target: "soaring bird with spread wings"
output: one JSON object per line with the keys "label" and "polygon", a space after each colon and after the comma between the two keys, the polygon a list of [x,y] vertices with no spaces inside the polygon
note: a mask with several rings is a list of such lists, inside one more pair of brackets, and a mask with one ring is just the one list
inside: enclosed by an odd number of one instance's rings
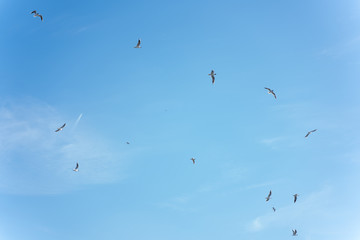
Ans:
{"label": "soaring bird with spread wings", "polygon": [[271,189],[270,191],[267,197],[266,196],[266,201],[269,201],[270,199],[270,197],[272,193]]}
{"label": "soaring bird with spread wings", "polygon": [[38,14],[36,10],[32,11],[31,14],[34,14],[34,17],[39,17],[41,20],[42,22],[43,20],[42,14],[41,16],[39,13]]}
{"label": "soaring bird with spread wings", "polygon": [[216,73],[214,71],[213,69],[210,74],[207,75],[211,76],[212,79],[212,83],[213,85],[215,81],[215,77]]}
{"label": "soaring bird with spread wings", "polygon": [[277,98],[275,92],[274,94],[274,90],[272,90],[269,88],[264,87],[267,91],[268,89],[268,93],[273,95],[275,98],[276,99]]}
{"label": "soaring bird with spread wings", "polygon": [[55,132],[59,132],[59,131],[63,130],[63,129],[66,125],[66,123],[64,123],[61,127],[56,130],[55,131]]}
{"label": "soaring bird with spread wings", "polygon": [[76,165],[75,169],[73,169],[73,171],[78,172],[79,170],[78,171],[79,165],[77,162]]}
{"label": "soaring bird with spread wings", "polygon": [[137,44],[134,48],[141,48],[140,43],[141,45],[141,39],[138,39],[138,43]]}
{"label": "soaring bird with spread wings", "polygon": [[313,130],[308,132],[305,136],[306,139],[311,133],[312,133],[318,130],[316,129]]}

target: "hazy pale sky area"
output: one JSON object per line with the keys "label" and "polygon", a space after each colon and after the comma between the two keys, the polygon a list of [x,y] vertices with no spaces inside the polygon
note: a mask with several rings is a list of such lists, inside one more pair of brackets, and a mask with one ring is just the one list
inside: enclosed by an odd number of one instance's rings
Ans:
{"label": "hazy pale sky area", "polygon": [[[116,240],[120,239],[135,240],[288,240],[360,240],[360,123],[360,2],[355,0],[249,1],[242,0],[122,1],[90,1],[0,0],[0,240]],[[272,88],[277,96],[276,100],[264,87]],[[212,69],[216,72],[214,85],[209,74]],[[34,10],[43,16],[43,20],[30,14]],[[141,38],[141,49],[133,48]],[[264,200],[271,189],[272,195],[269,201]],[[299,194],[297,202],[293,203],[293,194]],[[292,229],[296,229],[298,236],[292,237]],[[306,138],[307,131],[318,129]],[[54,131],[65,123],[63,131]],[[79,162],[79,172],[72,171]]]}

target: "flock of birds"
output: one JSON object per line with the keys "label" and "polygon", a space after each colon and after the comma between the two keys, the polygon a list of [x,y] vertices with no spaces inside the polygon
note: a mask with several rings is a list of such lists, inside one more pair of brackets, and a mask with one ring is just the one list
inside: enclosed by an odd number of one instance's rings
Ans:
{"label": "flock of birds", "polygon": [[[271,189],[268,195],[265,199],[267,200],[265,201],[269,201],[271,198],[272,192]],[[293,195],[294,199],[294,202],[295,204],[299,195],[297,194],[295,194]],[[295,229],[293,229],[292,232],[293,233],[292,236],[297,236],[297,230]],[[274,208],[273,206],[272,208],[275,213],[276,209],[275,206]]]}
{"label": "flock of birds", "polygon": [[[210,70],[212,71],[208,74],[211,78],[213,85],[215,82],[215,76],[216,74],[214,70]],[[40,14],[35,10],[30,13],[35,17],[39,17],[43,22],[43,16]],[[264,87],[267,91],[268,89],[268,94],[269,94],[273,95],[276,100],[277,98],[277,97],[274,91],[275,90],[269,89],[271,88]],[[65,122],[63,125],[55,130],[55,132],[59,132],[63,130],[65,128],[66,124]],[[134,45],[134,48],[141,48],[141,39],[139,39],[135,47]],[[73,170],[74,172],[78,172],[79,170],[79,163],[77,162],[75,167]],[[271,199],[272,192],[271,189],[268,195],[265,199],[268,201]],[[306,138],[312,133],[318,130],[316,129],[310,131],[305,135],[305,139]],[[296,236],[298,235],[296,229],[292,229],[292,236]],[[297,194],[295,194],[293,195],[294,199],[294,201],[295,204],[297,200],[299,195]],[[193,162],[194,165],[196,159],[192,157],[192,158],[189,159]],[[275,207],[272,207],[273,212],[277,211]],[[126,144],[131,144],[128,142],[126,142]]]}

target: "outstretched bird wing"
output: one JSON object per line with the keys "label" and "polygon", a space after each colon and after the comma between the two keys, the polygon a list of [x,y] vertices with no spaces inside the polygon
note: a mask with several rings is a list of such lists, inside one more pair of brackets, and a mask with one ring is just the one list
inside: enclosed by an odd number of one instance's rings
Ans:
{"label": "outstretched bird wing", "polygon": [[268,198],[271,196],[272,192],[271,189],[268,195]]}
{"label": "outstretched bird wing", "polygon": [[42,15],[37,15],[40,17],[41,21],[43,21],[43,19]]}
{"label": "outstretched bird wing", "polygon": [[308,132],[305,137],[309,137],[307,136],[311,135],[309,134],[314,132],[318,130],[316,129],[313,130]]}
{"label": "outstretched bird wing", "polygon": [[137,48],[139,48],[141,43],[141,40],[139,39],[137,44],[136,47]]}
{"label": "outstretched bird wing", "polygon": [[66,123],[64,123],[61,127],[54,131],[57,132],[58,132],[63,129],[66,125]]}
{"label": "outstretched bird wing", "polygon": [[30,13],[33,14],[35,13],[36,15],[36,10],[35,10]]}
{"label": "outstretched bird wing", "polygon": [[276,98],[275,99],[277,98],[275,93],[272,91],[271,90],[272,95]]}

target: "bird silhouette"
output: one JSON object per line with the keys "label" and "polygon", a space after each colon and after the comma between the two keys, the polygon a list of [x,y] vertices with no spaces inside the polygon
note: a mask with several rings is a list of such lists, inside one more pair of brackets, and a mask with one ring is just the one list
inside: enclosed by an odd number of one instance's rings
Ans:
{"label": "bird silhouette", "polygon": [[141,48],[140,43],[141,45],[141,39],[139,39],[137,45],[133,48]]}
{"label": "bird silhouette", "polygon": [[311,133],[312,133],[318,130],[316,129],[313,130],[308,132],[305,136],[306,139]]}
{"label": "bird silhouette", "polygon": [[212,79],[212,83],[213,85],[215,81],[215,77],[216,73],[214,71],[213,69],[210,74],[207,75],[211,76]]}
{"label": "bird silhouette", "polygon": [[37,17],[39,17],[41,20],[42,22],[43,20],[42,14],[41,16],[39,13],[38,14],[36,10],[32,11],[31,14],[35,14],[32,16]]}
{"label": "bird silhouette", "polygon": [[270,191],[267,197],[266,196],[266,201],[269,201],[270,199],[270,197],[272,193],[271,189]]}
{"label": "bird silhouette", "polygon": [[59,131],[63,130],[63,129],[66,125],[66,123],[64,123],[61,127],[56,130],[55,131],[55,132],[59,132]]}
{"label": "bird silhouette", "polygon": [[299,195],[297,194],[292,195],[294,196],[294,204],[296,202]]}
{"label": "bird silhouette", "polygon": [[76,165],[75,169],[73,169],[73,171],[78,172],[79,170],[78,171],[79,165],[77,162]]}
{"label": "bird silhouette", "polygon": [[274,90],[272,90],[269,88],[263,87],[268,90],[268,93],[273,95],[275,98],[276,99],[277,98],[275,92],[274,94]]}

